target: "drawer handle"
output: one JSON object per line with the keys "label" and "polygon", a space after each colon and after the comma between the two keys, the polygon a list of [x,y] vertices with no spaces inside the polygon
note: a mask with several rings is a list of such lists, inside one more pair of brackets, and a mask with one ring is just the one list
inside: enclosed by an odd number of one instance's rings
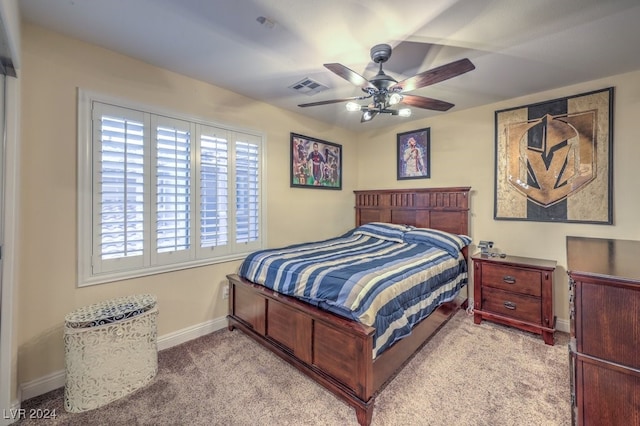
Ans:
{"label": "drawer handle", "polygon": [[503,281],[509,284],[515,284],[516,280],[517,279],[513,276],[511,276],[507,275],[503,277]]}
{"label": "drawer handle", "polygon": [[512,302],[508,301],[506,302],[504,302],[503,306],[508,309],[513,310],[517,309],[516,308],[516,304]]}

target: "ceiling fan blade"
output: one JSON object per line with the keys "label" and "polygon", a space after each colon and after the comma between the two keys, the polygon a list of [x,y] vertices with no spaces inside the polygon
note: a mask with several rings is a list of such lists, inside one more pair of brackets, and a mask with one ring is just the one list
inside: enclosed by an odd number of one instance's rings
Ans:
{"label": "ceiling fan blade", "polygon": [[366,97],[349,97],[351,98],[336,99],[321,101],[309,103],[300,104],[297,106],[302,107],[307,107],[323,105],[336,103],[350,101],[355,100],[359,100],[364,98]]}
{"label": "ceiling fan blade", "polygon": [[420,108],[433,110],[440,111],[447,111],[455,105],[453,104],[439,100],[420,96],[412,95],[402,95],[403,97],[401,103],[409,105]]}
{"label": "ceiling fan blade", "polygon": [[475,67],[469,59],[465,58],[430,70],[425,71],[414,76],[399,82],[389,87],[389,90],[396,90],[400,89],[400,92],[404,92],[413,90],[434,84],[460,75],[475,69]]}
{"label": "ceiling fan blade", "polygon": [[359,74],[347,67],[339,63],[329,63],[324,65],[325,67],[337,75],[343,78],[353,84],[363,89],[370,88],[376,88],[368,80]]}

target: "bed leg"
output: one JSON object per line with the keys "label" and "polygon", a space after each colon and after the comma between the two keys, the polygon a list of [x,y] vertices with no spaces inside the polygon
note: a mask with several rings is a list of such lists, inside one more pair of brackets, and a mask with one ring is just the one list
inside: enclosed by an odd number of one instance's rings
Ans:
{"label": "bed leg", "polygon": [[360,407],[356,407],[356,414],[358,422],[360,426],[368,426],[371,424],[373,412],[374,404],[374,399],[372,398],[367,405]]}
{"label": "bed leg", "polygon": [[233,331],[235,328],[233,321],[228,317],[227,318],[228,324],[227,329],[228,327],[228,331]]}

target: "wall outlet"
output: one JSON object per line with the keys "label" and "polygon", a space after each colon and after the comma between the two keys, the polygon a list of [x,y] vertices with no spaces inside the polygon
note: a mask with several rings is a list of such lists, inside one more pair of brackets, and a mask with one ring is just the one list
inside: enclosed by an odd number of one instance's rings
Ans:
{"label": "wall outlet", "polygon": [[222,288],[222,298],[224,299],[228,299],[229,295],[229,287],[228,285],[224,285]]}

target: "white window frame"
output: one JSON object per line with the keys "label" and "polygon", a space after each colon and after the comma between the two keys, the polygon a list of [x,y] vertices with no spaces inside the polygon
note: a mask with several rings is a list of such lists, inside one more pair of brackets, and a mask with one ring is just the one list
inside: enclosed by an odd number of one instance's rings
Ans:
{"label": "white window frame", "polygon": [[[254,130],[243,129],[126,100],[84,90],[78,88],[78,180],[77,184],[78,196],[78,266],[77,283],[78,287],[104,283],[241,259],[251,252],[266,247],[266,136]],[[145,181],[145,239],[143,256],[126,268],[99,268],[95,273],[93,265],[102,261],[95,261],[97,231],[94,227],[94,169],[97,163],[94,158],[95,138],[100,135],[100,130],[94,131],[92,120],[92,108],[95,102],[138,111],[144,116],[145,134],[145,177],[154,174],[155,154],[155,123],[188,122],[190,130],[192,144],[191,171],[192,192],[191,197],[192,220],[191,224],[192,244],[188,254],[178,252],[158,253],[155,247],[156,236],[155,221],[156,189],[153,183]],[[228,245],[200,248],[200,220],[199,211],[200,197],[199,170],[201,133],[211,134],[212,131],[228,140]],[[248,139],[259,147],[259,226],[258,239],[250,243],[236,243],[235,228],[235,140],[242,141]]]}

